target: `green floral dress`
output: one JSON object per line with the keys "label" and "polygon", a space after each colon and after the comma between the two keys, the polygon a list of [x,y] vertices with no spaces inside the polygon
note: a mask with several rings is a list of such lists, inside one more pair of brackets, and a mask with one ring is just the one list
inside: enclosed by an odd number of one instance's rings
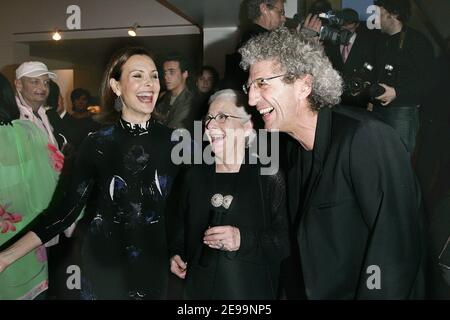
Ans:
{"label": "green floral dress", "polygon": [[[0,221],[3,226],[0,230],[0,250],[4,248],[6,242],[16,235],[31,222],[48,206],[57,183],[59,173],[62,167],[63,158],[55,146],[49,144],[44,133],[30,121],[16,120],[11,123],[0,123]],[[0,300],[15,299],[33,299],[48,288],[48,276],[46,251],[44,246],[40,246],[16,262],[0,274]]]}

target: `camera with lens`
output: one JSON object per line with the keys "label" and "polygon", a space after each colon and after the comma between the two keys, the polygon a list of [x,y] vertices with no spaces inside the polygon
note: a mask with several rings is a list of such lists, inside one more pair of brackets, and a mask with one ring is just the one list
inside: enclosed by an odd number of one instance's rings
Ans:
{"label": "camera with lens", "polygon": [[385,65],[381,78],[376,82],[374,81],[375,79],[373,72],[374,68],[369,62],[365,62],[360,70],[356,71],[348,78],[344,79],[344,95],[354,97],[365,97],[369,100],[372,101],[377,97],[383,94],[386,90],[378,83],[383,83],[390,86],[394,86],[395,80],[394,68],[392,65],[388,64]]}
{"label": "camera with lens", "polygon": [[318,17],[322,20],[322,26],[320,30],[319,35],[320,40],[324,41],[328,41],[334,44],[339,44],[344,45],[348,44],[353,34],[352,32],[341,28],[345,23],[345,21],[341,12],[336,12],[330,11],[326,13],[320,13]]}

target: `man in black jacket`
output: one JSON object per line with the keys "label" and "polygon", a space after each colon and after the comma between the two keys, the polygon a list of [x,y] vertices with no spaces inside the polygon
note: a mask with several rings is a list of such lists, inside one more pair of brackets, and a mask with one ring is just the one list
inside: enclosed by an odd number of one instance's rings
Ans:
{"label": "man in black jacket", "polygon": [[367,29],[364,25],[360,23],[358,12],[350,8],[346,8],[342,10],[341,16],[345,22],[341,28],[353,33],[348,43],[344,45],[339,43],[333,43],[329,41],[324,42],[325,51],[336,70],[339,71],[345,82],[346,86],[342,99],[342,104],[366,108],[369,101],[369,96],[366,91],[351,85],[358,78],[364,81],[373,81],[373,73],[364,68],[365,63],[369,64],[373,67],[375,63],[375,45],[378,33]]}
{"label": "man in black jacket", "polygon": [[[285,0],[247,0],[242,3],[242,9],[245,13],[249,23],[244,28],[237,48],[241,47],[246,42],[252,37],[257,35],[277,28],[283,25],[286,20],[284,6]],[[226,68],[224,78],[222,85],[223,88],[230,88],[239,90],[248,77],[248,73],[239,68],[240,56],[237,52],[226,56]]]}
{"label": "man in black jacket", "polygon": [[409,0],[377,0],[373,2],[380,7],[380,27],[383,34],[377,46],[376,57],[376,65],[377,81],[383,88],[385,92],[376,98],[376,102],[373,111],[380,119],[394,128],[400,135],[410,153],[414,152],[416,136],[419,128],[419,106],[424,102],[424,98],[430,90],[431,78],[431,72],[434,56],[432,45],[424,35],[406,25],[411,13],[411,6]]}
{"label": "man in black jacket", "polygon": [[307,298],[312,299],[399,299],[422,298],[424,293],[424,256],[420,194],[409,160],[408,154],[400,139],[393,129],[361,112],[341,107],[335,107],[342,92],[342,80],[322,51],[318,44],[308,42],[299,34],[283,28],[253,38],[239,50],[243,58],[241,65],[250,69],[248,82],[243,89],[249,93],[249,104],[255,106],[263,118],[266,129],[284,131],[292,138],[288,145],[288,202],[293,230],[298,244]]}

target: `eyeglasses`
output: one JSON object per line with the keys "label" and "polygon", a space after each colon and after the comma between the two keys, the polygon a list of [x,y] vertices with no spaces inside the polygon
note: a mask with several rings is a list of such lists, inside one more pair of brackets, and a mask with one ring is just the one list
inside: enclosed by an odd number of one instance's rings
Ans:
{"label": "eyeglasses", "polygon": [[248,94],[251,86],[254,84],[258,89],[262,89],[264,86],[268,84],[267,81],[281,77],[290,75],[288,74],[284,74],[280,75],[264,78],[263,77],[252,80],[250,83],[247,83],[242,86],[242,88],[245,94]]}
{"label": "eyeglasses", "polygon": [[267,6],[273,9],[277,9],[275,10],[282,16],[286,15],[285,14],[285,10],[273,5],[267,4]]}
{"label": "eyeglasses", "polygon": [[228,118],[230,118],[243,119],[240,117],[234,116],[222,113],[218,113],[218,114],[214,116],[208,115],[207,114],[204,118],[205,127],[209,125],[209,124],[214,118],[218,123],[222,124],[225,123]]}

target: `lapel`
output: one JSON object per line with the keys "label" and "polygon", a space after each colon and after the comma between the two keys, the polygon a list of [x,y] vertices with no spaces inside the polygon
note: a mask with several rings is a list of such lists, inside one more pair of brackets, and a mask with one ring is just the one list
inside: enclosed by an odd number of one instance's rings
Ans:
{"label": "lapel", "polygon": [[302,218],[309,209],[311,205],[311,201],[321,177],[324,163],[326,159],[331,139],[331,127],[332,113],[330,108],[323,107],[319,112],[318,116],[314,146],[313,161],[309,183],[302,203],[300,203],[300,177],[302,173],[300,167],[301,166],[302,148],[295,140],[289,140],[287,146],[288,168],[287,176],[289,192],[288,193],[289,212],[291,221],[296,227]]}
{"label": "lapel", "polygon": [[331,139],[331,128],[332,112],[330,108],[324,107],[319,111],[313,153],[313,164],[309,183],[308,185],[301,212],[303,217],[307,213],[311,205],[312,198],[316,190],[322,174],[324,163],[325,163]]}
{"label": "lapel", "polygon": [[293,222],[298,213],[299,205],[300,181],[300,175],[301,173],[299,169],[301,153],[299,144],[290,138],[289,139],[286,146],[287,150],[286,155],[288,159],[287,177],[288,185],[288,204],[290,216],[291,221]]}
{"label": "lapel", "polygon": [[172,106],[173,111],[174,110],[181,106],[185,107],[186,101],[187,100],[190,93],[187,87],[180,93],[180,94],[177,98]]}
{"label": "lapel", "polygon": [[350,69],[353,69],[353,64],[356,56],[357,56],[359,48],[358,43],[358,33],[352,45],[347,59],[345,65],[347,65],[351,67]]}

